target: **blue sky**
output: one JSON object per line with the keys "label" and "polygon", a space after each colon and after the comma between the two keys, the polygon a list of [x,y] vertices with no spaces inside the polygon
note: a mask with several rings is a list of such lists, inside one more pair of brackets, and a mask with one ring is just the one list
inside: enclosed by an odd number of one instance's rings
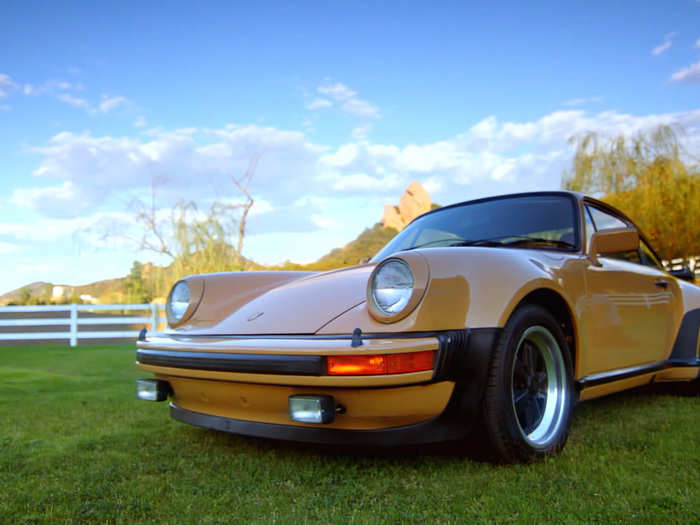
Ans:
{"label": "blue sky", "polygon": [[[693,0],[662,2],[507,2],[475,5],[469,2],[114,2],[18,2],[5,0],[0,7],[0,249],[7,270],[0,277],[0,293],[34,281],[79,284],[126,274],[133,260],[165,262],[126,239],[134,236],[133,203],[150,199],[152,180],[157,184],[158,207],[165,211],[179,198],[195,199],[203,208],[215,198],[234,201],[239,197],[226,175],[242,173],[252,155],[263,151],[251,188],[256,200],[243,254],[261,262],[310,261],[350,240],[381,217],[384,204],[394,202],[413,179],[424,184],[436,202],[445,204],[489,194],[556,188],[572,156],[567,138],[592,129],[605,134],[634,133],[659,124],[677,123],[685,127],[684,141],[691,155],[700,153],[700,2]],[[105,230],[121,234],[104,237]]]}

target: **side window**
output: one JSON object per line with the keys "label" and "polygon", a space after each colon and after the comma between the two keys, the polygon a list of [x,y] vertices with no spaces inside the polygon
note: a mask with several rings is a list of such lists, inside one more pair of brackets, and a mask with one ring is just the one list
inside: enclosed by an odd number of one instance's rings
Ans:
{"label": "side window", "polygon": [[641,239],[640,245],[642,256],[642,264],[662,270],[664,269],[661,263],[654,254],[649,246]]}
{"label": "side window", "polygon": [[[611,214],[598,209],[592,206],[586,206],[586,208],[589,212],[593,221],[597,231],[609,229],[623,228],[627,228],[629,225],[619,218]],[[639,250],[634,250],[631,251],[605,255],[605,257],[617,259],[639,264],[643,263],[640,258]]]}
{"label": "side window", "polygon": [[591,214],[597,230],[601,230],[621,228],[625,228],[629,226],[620,219],[612,215],[593,207],[587,207]]}
{"label": "side window", "polygon": [[591,218],[589,209],[586,205],[584,213],[585,217],[585,229],[586,247],[586,251],[590,247],[590,243],[593,233],[595,233],[595,227]]}

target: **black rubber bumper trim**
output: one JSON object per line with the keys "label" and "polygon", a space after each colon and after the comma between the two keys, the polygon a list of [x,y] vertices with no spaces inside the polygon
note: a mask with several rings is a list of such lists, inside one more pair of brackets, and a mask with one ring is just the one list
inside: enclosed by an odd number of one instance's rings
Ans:
{"label": "black rubber bumper trim", "polygon": [[579,390],[586,388],[631,378],[660,371],[668,368],[685,367],[700,367],[700,359],[692,359],[686,360],[670,359],[664,361],[633,367],[596,374],[584,377],[577,381],[576,383]]}
{"label": "black rubber bumper trim", "polygon": [[228,418],[186,410],[170,403],[170,414],[172,418],[185,423],[215,430],[250,436],[300,442],[335,445],[376,446],[391,446],[425,444],[456,440],[464,437],[469,427],[445,411],[438,417],[412,425],[373,430],[354,430],[275,424]]}
{"label": "black rubber bumper trim", "polygon": [[241,354],[173,351],[137,349],[137,361],[142,364],[190,369],[251,373],[293,375],[304,375],[319,376],[323,374],[324,366],[324,358],[320,356],[299,356],[264,354]]}

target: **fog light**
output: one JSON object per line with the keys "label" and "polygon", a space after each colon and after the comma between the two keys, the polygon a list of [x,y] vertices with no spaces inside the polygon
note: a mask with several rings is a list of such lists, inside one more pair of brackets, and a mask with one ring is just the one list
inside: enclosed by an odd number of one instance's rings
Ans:
{"label": "fog light", "polygon": [[335,412],[335,404],[332,396],[320,395],[295,395],[289,397],[289,412],[290,418],[294,421],[308,423],[329,423],[334,420]]}
{"label": "fog light", "polygon": [[165,401],[172,392],[172,389],[170,385],[167,381],[156,379],[137,379],[136,384],[137,397],[140,399],[150,401]]}

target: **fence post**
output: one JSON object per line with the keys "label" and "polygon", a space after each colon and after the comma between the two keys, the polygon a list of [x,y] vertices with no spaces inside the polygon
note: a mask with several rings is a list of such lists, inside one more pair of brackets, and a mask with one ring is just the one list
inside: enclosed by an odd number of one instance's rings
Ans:
{"label": "fence post", "polygon": [[158,328],[159,318],[157,305],[155,303],[151,303],[150,307],[151,309],[151,331],[153,332],[157,332]]}
{"label": "fence post", "polygon": [[77,321],[77,314],[78,312],[76,303],[71,303],[70,308],[70,346],[73,347],[77,346],[77,330],[78,326]]}

